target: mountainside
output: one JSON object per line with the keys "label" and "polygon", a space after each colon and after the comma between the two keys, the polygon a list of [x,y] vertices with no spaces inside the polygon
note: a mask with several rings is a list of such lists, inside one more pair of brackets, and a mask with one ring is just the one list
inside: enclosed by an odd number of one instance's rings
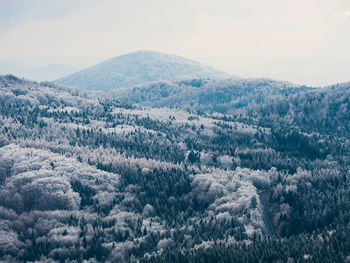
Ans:
{"label": "mountainside", "polygon": [[217,80],[197,79],[192,80],[172,81],[164,81],[154,82],[142,85],[102,92],[97,92],[91,93],[96,96],[108,98],[114,98],[122,102],[132,104],[139,104],[144,106],[157,107],[178,107],[183,109],[207,112],[208,111],[226,113],[231,110],[244,108],[266,103],[279,98],[283,98],[312,89],[304,86],[297,86],[287,82],[276,81],[267,79],[221,79]]}
{"label": "mountainside", "polygon": [[[222,262],[346,262],[350,253],[350,168],[349,111],[350,85],[344,84],[317,90],[298,87],[286,87],[261,80],[253,80],[246,86],[229,81],[227,87],[220,81],[215,84],[228,92],[232,84],[237,85],[237,100],[246,101],[238,111],[232,110],[227,114],[205,112],[199,113],[177,108],[155,108],[125,104],[113,99],[89,98],[77,90],[49,82],[37,83],[9,75],[0,77],[0,260],[6,262],[64,261],[89,262],[216,262],[219,257]],[[212,81],[192,81],[174,84],[188,87],[205,86]]]}
{"label": "mountainside", "polygon": [[[232,144],[228,149],[223,143],[227,133],[220,119],[195,115],[181,110],[161,109],[138,109],[110,100],[95,100],[81,97],[77,91],[46,82],[42,83],[28,81],[11,76],[0,76],[0,258],[6,260],[32,261],[38,260],[43,256],[51,260],[76,260],[91,259],[127,262],[131,259],[143,258],[146,254],[164,250],[180,243],[189,248],[213,239],[222,240],[230,235],[229,243],[246,239],[254,234],[262,236],[266,229],[263,222],[258,189],[269,186],[278,177],[274,168],[268,171],[237,167],[238,160],[226,153],[235,151]],[[236,122],[228,121],[226,125],[235,126],[235,140],[242,142],[248,141],[258,132],[257,127]],[[219,220],[221,227],[220,232],[216,228]],[[197,146],[204,147],[201,151],[194,144],[195,140]],[[196,239],[199,232],[202,236]]]}
{"label": "mountainside", "polygon": [[68,86],[76,87],[85,90],[106,90],[132,86],[160,80],[183,80],[197,78],[211,79],[222,78],[227,78],[231,76],[219,71],[191,60],[181,57],[157,52],[145,51],[139,51],[112,58],[97,65],[57,80],[58,83]]}

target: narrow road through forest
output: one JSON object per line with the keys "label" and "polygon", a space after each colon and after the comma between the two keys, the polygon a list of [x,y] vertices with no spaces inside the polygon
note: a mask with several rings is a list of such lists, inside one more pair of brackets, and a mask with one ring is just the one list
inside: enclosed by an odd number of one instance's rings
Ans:
{"label": "narrow road through forest", "polygon": [[270,191],[262,191],[260,192],[259,193],[260,200],[262,207],[262,218],[265,225],[266,230],[266,234],[271,237],[276,237],[276,232],[272,223],[269,211],[268,212],[267,202],[269,197]]}

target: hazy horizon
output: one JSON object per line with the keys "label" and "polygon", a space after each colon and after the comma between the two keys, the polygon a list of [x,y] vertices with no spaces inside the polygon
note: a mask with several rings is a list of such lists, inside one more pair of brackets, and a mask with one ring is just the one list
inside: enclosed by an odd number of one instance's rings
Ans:
{"label": "hazy horizon", "polygon": [[8,1],[4,0],[0,12],[0,74],[11,73],[38,80],[49,78],[54,79],[94,65],[110,58],[139,50],[149,50],[172,54],[195,60],[239,77],[263,77],[288,81],[298,84],[320,86],[349,81],[350,55],[347,48],[350,44],[350,2],[343,0],[280,1],[274,0],[261,1],[253,0],[220,1],[214,4],[209,1],[166,1],[154,0],[145,2],[136,0],[121,2],[105,0],[99,2],[78,0],[73,2],[65,0],[59,2],[36,0],[30,2],[22,0]]}

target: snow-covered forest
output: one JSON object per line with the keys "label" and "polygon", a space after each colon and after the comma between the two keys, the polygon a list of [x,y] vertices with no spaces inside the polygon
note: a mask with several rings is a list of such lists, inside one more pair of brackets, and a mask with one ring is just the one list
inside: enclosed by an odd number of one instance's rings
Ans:
{"label": "snow-covered forest", "polygon": [[[284,83],[265,80],[195,80],[183,82],[158,82],[123,90],[104,93],[85,93],[49,82],[37,83],[8,75],[0,77],[0,256],[2,261],[91,261],[128,262],[132,261],[159,262],[206,262],[215,256],[225,262],[253,262],[264,261],[301,262],[307,260],[329,262],[350,260],[350,182],[349,178],[350,150],[349,132],[350,126],[349,106],[350,84],[338,85],[321,89],[294,86]],[[214,94],[230,94],[230,96],[217,95],[214,100],[208,100]],[[106,94],[113,94],[114,99],[106,99]]]}

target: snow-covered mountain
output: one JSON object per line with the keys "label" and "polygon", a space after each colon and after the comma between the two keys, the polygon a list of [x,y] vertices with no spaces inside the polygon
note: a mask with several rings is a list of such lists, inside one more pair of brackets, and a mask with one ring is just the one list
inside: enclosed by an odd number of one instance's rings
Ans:
{"label": "snow-covered mountain", "polygon": [[229,78],[233,76],[194,61],[181,57],[173,55],[149,51],[138,51],[115,57],[94,66],[65,77],[58,79],[57,82],[64,85],[75,87],[86,90],[102,90],[115,89],[148,83],[149,82],[163,80],[182,80],[198,78],[209,79]]}

